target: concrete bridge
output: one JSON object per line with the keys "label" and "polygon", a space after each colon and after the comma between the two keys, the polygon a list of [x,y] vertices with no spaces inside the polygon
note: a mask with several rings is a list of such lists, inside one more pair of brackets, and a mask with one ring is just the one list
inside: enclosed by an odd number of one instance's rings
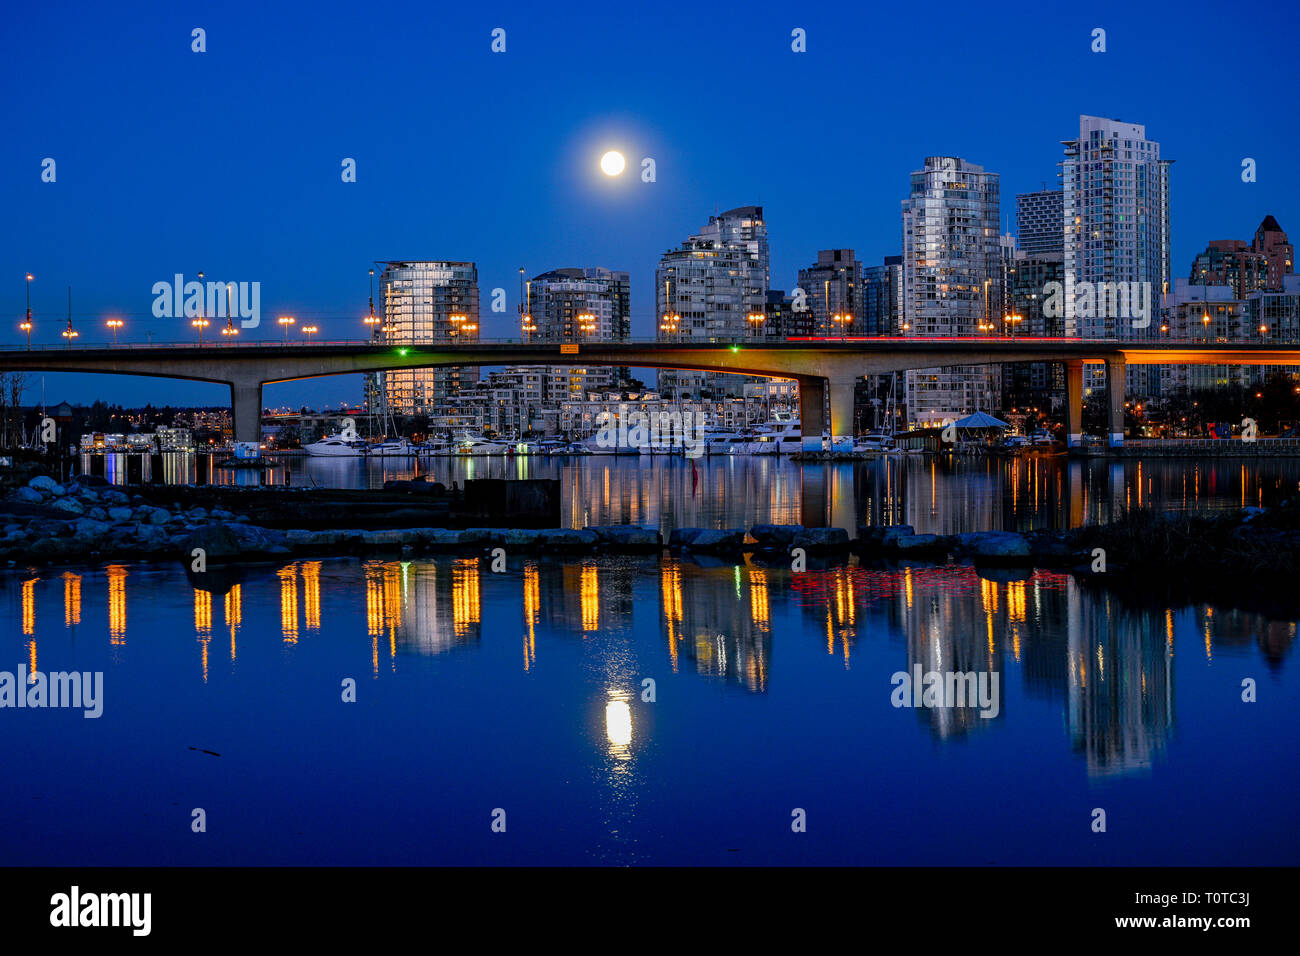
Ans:
{"label": "concrete bridge", "polygon": [[[1104,363],[1109,383],[1123,383],[1126,365],[1175,364],[1222,365],[1300,365],[1300,343],[1173,341],[1156,338],[1138,341],[1047,338],[935,337],[883,338],[580,342],[483,341],[450,343],[381,343],[368,340],[351,342],[174,344],[0,349],[0,371],[48,371],[140,375],[218,383],[230,386],[235,440],[259,441],[263,385],[322,376],[450,366],[597,365],[726,372],[796,380],[799,384],[803,434],[820,448],[819,434],[827,427],[836,436],[852,434],[854,385],[862,376],[933,367],[1055,361],[1066,366],[1068,434],[1073,446],[1082,436],[1082,374],[1084,363]],[[1123,386],[1109,389],[1109,431],[1112,444],[1123,442]]]}

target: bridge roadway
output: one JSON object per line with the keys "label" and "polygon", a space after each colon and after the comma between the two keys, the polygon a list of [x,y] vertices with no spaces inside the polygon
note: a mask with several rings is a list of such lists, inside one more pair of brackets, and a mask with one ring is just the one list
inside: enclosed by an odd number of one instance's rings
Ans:
{"label": "bridge roadway", "polygon": [[[875,338],[585,342],[481,341],[448,343],[382,343],[371,341],[284,343],[269,341],[69,347],[52,346],[0,349],[0,371],[46,371],[141,375],[225,384],[230,386],[235,439],[242,441],[259,440],[263,385],[322,376],[452,366],[560,365],[580,366],[599,365],[726,372],[796,380],[800,387],[800,408],[806,447],[819,446],[828,403],[831,435],[851,435],[854,385],[861,376],[924,368],[1030,362],[1060,362],[1066,366],[1068,436],[1074,446],[1082,436],[1082,370],[1085,363],[1105,363],[1108,382],[1123,382],[1126,365],[1173,364],[1222,365],[1300,365],[1300,342],[1247,342],[1171,341],[1167,339],[1119,340],[1007,337],[879,337]],[[1123,442],[1123,390],[1109,388],[1109,431],[1112,444]]]}

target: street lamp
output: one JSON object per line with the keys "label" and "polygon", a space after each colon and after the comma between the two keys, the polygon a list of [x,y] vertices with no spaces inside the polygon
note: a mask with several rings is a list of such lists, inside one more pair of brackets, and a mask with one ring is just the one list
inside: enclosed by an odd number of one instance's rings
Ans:
{"label": "street lamp", "polygon": [[105,325],[112,330],[113,336],[113,343],[115,347],[118,343],[117,336],[118,335],[118,331],[124,324],[122,320],[118,319],[108,319]]}
{"label": "street lamp", "polygon": [[1004,317],[1004,323],[1010,323],[1011,329],[1011,338],[1014,339],[1016,327],[1019,323],[1023,321],[1023,317],[1017,314],[1011,314]]}
{"label": "street lamp", "polygon": [[583,313],[576,316],[578,324],[579,331],[586,335],[596,330],[596,315],[589,313]]}
{"label": "street lamp", "polygon": [[301,330],[303,332],[304,336],[308,338],[312,335],[318,332],[318,328],[315,325],[303,326]]}
{"label": "street lamp", "polygon": [[30,351],[31,345],[32,313],[30,303],[30,285],[34,277],[29,271],[26,275],[26,294],[27,304],[25,321],[20,324],[20,328],[27,333],[27,346]]}
{"label": "street lamp", "polygon": [[1259,327],[1259,333],[1262,342],[1266,336],[1268,332],[1268,326],[1265,324],[1261,324]]}
{"label": "street lamp", "polygon": [[62,334],[67,340],[70,349],[74,338],[78,337],[79,333],[73,329],[71,311],[71,291],[69,286],[68,293],[68,309],[67,326]]}
{"label": "street lamp", "polygon": [[375,326],[379,324],[381,320],[375,315],[373,295],[373,279],[375,270],[372,267],[369,271],[370,282],[369,313],[363,321],[370,327],[370,337],[373,339],[375,335]]}
{"label": "street lamp", "polygon": [[283,327],[285,335],[285,342],[288,342],[289,329],[295,322],[295,318],[291,316],[280,316],[277,320],[279,324]]}
{"label": "street lamp", "polygon": [[209,321],[203,318],[196,318],[191,323],[198,331],[198,345],[202,347],[202,341],[203,329],[209,325]]}
{"label": "street lamp", "polygon": [[751,313],[746,316],[746,319],[749,324],[751,335],[756,335],[760,332],[760,327],[765,321],[766,315],[759,313]]}
{"label": "street lamp", "polygon": [[233,296],[235,289],[234,283],[227,283],[227,325],[221,330],[221,334],[233,343],[233,337],[237,335],[239,330],[233,326]]}

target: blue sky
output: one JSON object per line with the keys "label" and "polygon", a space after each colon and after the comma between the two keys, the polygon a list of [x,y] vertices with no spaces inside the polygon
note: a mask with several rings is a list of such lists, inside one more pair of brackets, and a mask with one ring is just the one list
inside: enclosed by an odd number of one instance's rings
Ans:
{"label": "blue sky", "polygon": [[[1175,276],[1211,238],[1248,238],[1266,213],[1300,235],[1295,169],[1296,9],[1287,5],[1093,3],[1066,8],[1035,4],[826,5],[486,4],[395,3],[32,4],[10,11],[0,42],[0,122],[6,146],[0,153],[0,339],[20,344],[25,272],[32,271],[38,342],[61,342],[68,285],[83,342],[107,338],[106,317],[123,317],[125,339],[181,340],[193,333],[186,321],[153,318],[151,286],[178,273],[262,284],[263,336],[278,336],[273,316],[287,312],[320,326],[322,338],[360,336],[371,261],[400,257],[477,261],[484,300],[495,286],[507,289],[510,311],[482,315],[485,337],[515,334],[518,271],[601,264],[632,272],[635,335],[652,333],[652,275],[658,256],[704,224],[715,209],[762,203],[771,236],[773,286],[788,288],[820,248],[853,247],[869,263],[900,251],[900,202],[925,155],[957,154],[1001,174],[1004,221],[1014,226],[1014,194],[1055,183],[1062,140],[1074,136],[1080,112],[1144,123],[1173,165],[1172,214]],[[44,383],[50,400],[224,404],[225,389],[167,380],[49,375]],[[360,397],[355,376],[270,387],[267,404],[331,404]],[[599,176],[596,160],[609,147],[623,150],[632,168],[617,181]],[[636,174],[641,157],[654,157],[658,181],[646,185]],[[1258,182],[1240,181],[1245,156],[1258,161]],[[506,29],[506,53],[491,53],[491,30]],[[206,29],[207,53],[190,51],[194,27]],[[1107,52],[1091,53],[1091,31],[1106,29]],[[343,158],[357,161],[357,183],[341,182]],[[791,52],[791,30],[807,32],[807,53]],[[45,157],[56,160],[57,182],[40,181]]]}

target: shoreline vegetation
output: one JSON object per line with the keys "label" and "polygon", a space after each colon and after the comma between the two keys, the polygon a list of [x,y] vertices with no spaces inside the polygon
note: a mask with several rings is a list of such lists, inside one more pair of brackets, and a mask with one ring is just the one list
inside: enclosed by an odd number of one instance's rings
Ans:
{"label": "shoreline vegetation", "polygon": [[1287,586],[1300,569],[1300,501],[1214,513],[1133,511],[1111,523],[1066,530],[990,531],[945,535],[918,533],[909,525],[862,526],[852,538],[845,529],[762,524],[749,529],[676,528],[665,541],[658,529],[627,525],[566,529],[554,527],[434,527],[421,524],[427,492],[399,487],[380,492],[256,488],[114,487],[97,478],[79,476],[63,484],[43,474],[10,491],[0,503],[0,568],[14,569],[56,565],[93,565],[116,561],[179,561],[188,567],[197,548],[202,550],[205,565],[217,567],[327,557],[446,555],[492,559],[497,548],[509,556],[671,555],[704,563],[752,562],[815,569],[842,566],[854,557],[862,567],[933,566],[967,562],[995,581],[1023,579],[1035,569],[1061,571],[1141,600],[1200,600],[1210,595],[1280,609],[1300,607],[1300,596]]}

